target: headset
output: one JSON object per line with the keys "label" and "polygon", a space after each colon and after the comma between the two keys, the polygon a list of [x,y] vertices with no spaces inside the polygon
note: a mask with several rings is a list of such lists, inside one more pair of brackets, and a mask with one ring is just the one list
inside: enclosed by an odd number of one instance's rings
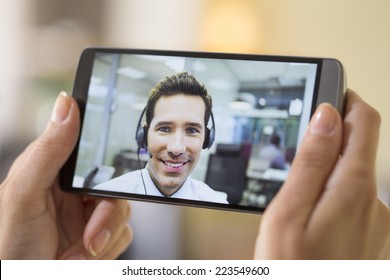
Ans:
{"label": "headset", "polygon": [[[139,149],[145,149],[148,153],[151,158],[152,156],[151,154],[148,150],[147,145],[147,134],[148,128],[141,125],[141,123],[147,109],[147,107],[145,107],[142,112],[138,121],[135,139],[137,143]],[[215,124],[214,117],[212,112],[212,110],[210,114],[212,125],[210,128],[206,127],[205,134],[205,138],[202,147],[202,149],[210,149],[212,146],[214,142],[215,138]]]}

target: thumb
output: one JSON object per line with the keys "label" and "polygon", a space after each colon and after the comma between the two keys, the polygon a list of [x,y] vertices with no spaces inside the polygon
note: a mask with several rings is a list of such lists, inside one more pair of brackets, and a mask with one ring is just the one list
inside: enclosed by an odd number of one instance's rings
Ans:
{"label": "thumb", "polygon": [[30,144],[24,152],[20,155],[11,168],[7,180],[11,181],[15,191],[19,193],[31,194],[39,190],[45,190],[51,187],[55,180],[59,171],[70,155],[75,145],[79,130],[79,112],[77,104],[74,100],[64,92],[61,92],[58,97],[54,106],[51,118],[43,134]]}
{"label": "thumb", "polygon": [[271,204],[268,210],[273,206],[277,208],[274,204],[283,205],[283,211],[285,211],[290,221],[295,221],[299,220],[304,225],[309,217],[323,191],[329,175],[332,171],[333,167],[337,160],[339,155],[342,142],[342,126],[340,114],[329,104],[322,104],[316,111],[302,140],[301,145],[295,158],[288,178],[283,186]]}
{"label": "thumb", "polygon": [[294,160],[288,178],[275,197],[267,208],[263,216],[255,250],[255,258],[297,258],[296,252],[289,249],[289,246],[296,249],[298,245],[302,244],[301,240],[305,237],[304,231],[314,209],[323,191],[328,177],[331,172],[340,152],[342,141],[342,126],[340,114],[333,107],[328,104],[322,104],[317,109],[301,142],[300,147]]}

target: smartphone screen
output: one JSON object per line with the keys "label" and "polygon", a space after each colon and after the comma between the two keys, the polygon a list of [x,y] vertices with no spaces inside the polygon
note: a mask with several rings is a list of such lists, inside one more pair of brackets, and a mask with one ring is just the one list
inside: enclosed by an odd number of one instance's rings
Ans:
{"label": "smartphone screen", "polygon": [[[80,138],[70,164],[71,185],[69,190],[98,195],[231,210],[262,212],[277,193],[286,179],[301,139],[319,99],[335,104],[341,92],[328,93],[330,97],[321,96],[321,79],[326,73],[322,59],[218,54],[206,54],[182,52],[90,49],[87,58],[83,58],[77,76],[74,95],[80,102],[82,117]],[[200,97],[177,94],[162,97],[156,100],[148,125],[146,118],[146,109],[151,93],[168,79],[180,79],[184,75],[202,87],[212,99],[211,117],[203,122],[205,114],[204,101]],[[138,131],[145,133],[142,140],[145,145],[139,144]],[[343,79],[338,72],[336,82]]]}

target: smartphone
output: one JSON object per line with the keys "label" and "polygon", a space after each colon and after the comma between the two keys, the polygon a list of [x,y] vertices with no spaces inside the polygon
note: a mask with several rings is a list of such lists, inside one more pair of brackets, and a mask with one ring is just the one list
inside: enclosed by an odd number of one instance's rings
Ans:
{"label": "smartphone", "polygon": [[[337,59],[243,54],[132,49],[96,48],[86,48],[81,55],[74,83],[73,96],[77,101],[81,114],[80,134],[76,147],[60,173],[60,184],[63,190],[74,193],[218,209],[262,213],[285,181],[304,132],[317,105],[324,102],[332,103],[342,115],[346,85],[345,71],[342,65]],[[212,108],[201,95],[206,93],[212,101]],[[176,88],[184,80],[195,85]],[[183,92],[201,88],[202,94]]]}

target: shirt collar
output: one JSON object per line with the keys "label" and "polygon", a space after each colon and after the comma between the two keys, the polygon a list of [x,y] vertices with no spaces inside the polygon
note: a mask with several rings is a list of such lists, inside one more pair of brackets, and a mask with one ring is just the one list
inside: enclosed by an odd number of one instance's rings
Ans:
{"label": "shirt collar", "polygon": [[[147,192],[148,195],[160,196],[164,196],[155,185],[149,173],[148,168],[148,164],[143,170],[142,168],[142,173],[144,180],[145,185]],[[176,198],[180,196],[181,197],[187,192],[185,191],[190,189],[190,176],[188,176],[182,186],[171,196],[170,197]]]}

